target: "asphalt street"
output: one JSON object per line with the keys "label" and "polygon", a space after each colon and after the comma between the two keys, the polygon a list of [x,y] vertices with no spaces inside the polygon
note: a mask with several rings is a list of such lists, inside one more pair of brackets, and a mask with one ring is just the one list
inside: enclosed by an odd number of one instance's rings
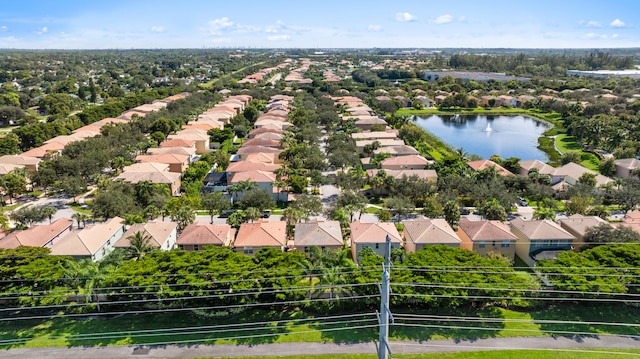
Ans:
{"label": "asphalt street", "polygon": [[[248,357],[333,354],[376,354],[378,343],[372,342],[364,343],[283,343],[248,345],[171,345],[156,347],[124,346],[94,347],[36,348],[19,348],[0,351],[0,358],[29,358],[52,359],[83,358],[101,359],[144,358]],[[548,351],[584,351],[602,352],[604,358],[609,349],[637,349],[640,345],[638,338],[609,335],[599,336],[563,337],[531,337],[497,338],[466,340],[443,340],[399,341],[391,342],[392,353],[401,354],[443,352],[465,352],[487,350],[513,350],[524,349]]]}

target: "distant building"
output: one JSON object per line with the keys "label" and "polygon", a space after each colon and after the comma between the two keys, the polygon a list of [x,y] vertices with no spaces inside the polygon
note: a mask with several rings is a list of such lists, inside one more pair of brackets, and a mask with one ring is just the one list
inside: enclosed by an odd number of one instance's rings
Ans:
{"label": "distant building", "polygon": [[491,80],[505,82],[511,80],[515,80],[523,82],[530,81],[530,78],[511,76],[513,75],[507,75],[503,73],[471,72],[454,71],[425,71],[424,79],[428,81],[435,81],[440,78],[446,76],[451,76],[455,79],[462,79],[463,81],[467,81],[472,80],[480,82],[485,82]]}
{"label": "distant building", "polygon": [[586,77],[601,78],[599,79],[608,78],[616,78],[625,77],[637,79],[640,79],[640,70],[601,70],[591,71],[571,70],[567,70],[566,75]]}

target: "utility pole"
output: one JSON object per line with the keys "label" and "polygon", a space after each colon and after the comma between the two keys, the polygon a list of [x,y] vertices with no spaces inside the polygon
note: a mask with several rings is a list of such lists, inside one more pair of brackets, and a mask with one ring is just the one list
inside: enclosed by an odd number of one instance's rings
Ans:
{"label": "utility pole", "polygon": [[385,252],[382,277],[381,292],[381,302],[379,322],[380,326],[379,333],[378,359],[389,359],[390,350],[388,342],[390,310],[389,307],[390,285],[390,272],[391,262],[390,258],[391,252],[391,239],[389,235],[386,235]]}

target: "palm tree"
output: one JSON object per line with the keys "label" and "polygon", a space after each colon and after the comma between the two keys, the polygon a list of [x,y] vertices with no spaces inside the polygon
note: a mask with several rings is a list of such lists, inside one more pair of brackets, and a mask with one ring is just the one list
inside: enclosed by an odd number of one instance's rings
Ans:
{"label": "palm tree", "polygon": [[302,219],[306,219],[308,218],[302,209],[297,208],[293,207],[288,207],[283,211],[282,220],[286,221],[287,225],[287,230],[289,237],[293,236],[293,227]]}
{"label": "palm tree", "polygon": [[144,257],[149,252],[153,251],[154,247],[151,243],[153,239],[150,234],[140,231],[139,231],[132,235],[131,235],[126,238],[129,240],[130,244],[126,251],[129,257],[135,261],[136,261]]}
{"label": "palm tree", "polygon": [[116,173],[119,174],[126,162],[125,158],[121,156],[116,156],[118,157],[113,158],[111,162],[111,166],[115,171],[116,169]]}
{"label": "palm tree", "polygon": [[71,216],[72,218],[73,219],[77,221],[78,227],[79,229],[80,227],[80,223],[83,223],[83,228],[86,224],[87,219],[88,221],[89,216],[83,213],[76,212]]}
{"label": "palm tree", "polygon": [[247,219],[248,220],[252,222],[253,222],[261,217],[262,213],[258,208],[252,207],[248,207],[244,212]]}
{"label": "palm tree", "polygon": [[144,208],[144,214],[147,219],[150,220],[154,219],[160,216],[160,209],[154,205],[148,205],[148,206]]}
{"label": "palm tree", "polygon": [[76,287],[76,292],[84,294],[85,298],[85,303],[96,302],[98,310],[100,312],[99,296],[94,293],[94,289],[97,283],[104,278],[104,276],[99,267],[98,263],[87,258],[79,261],[69,260],[63,265],[65,272],[64,277],[70,281],[72,285]]}
{"label": "palm tree", "polygon": [[344,293],[348,293],[347,289],[343,288],[336,292],[336,287],[346,283],[347,282],[342,272],[342,267],[332,267],[330,268],[324,268],[321,273],[319,277],[319,284],[321,287],[316,291],[317,295],[323,295],[326,291],[326,287],[329,287],[330,300],[339,298],[338,294]]}
{"label": "palm tree", "polygon": [[50,225],[52,222],[52,220],[53,214],[54,216],[57,211],[57,209],[51,206],[45,206],[40,210],[42,210],[42,214],[47,217],[48,217]]}

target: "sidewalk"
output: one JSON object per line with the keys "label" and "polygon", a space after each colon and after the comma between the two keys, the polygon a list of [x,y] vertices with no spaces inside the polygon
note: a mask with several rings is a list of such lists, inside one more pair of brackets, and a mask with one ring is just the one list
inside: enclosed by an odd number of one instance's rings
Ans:
{"label": "sidewalk", "polygon": [[[356,343],[328,343],[282,343],[246,345],[169,345],[150,348],[135,346],[81,347],[39,348],[19,348],[0,351],[0,358],[66,359],[72,357],[99,359],[132,358],[187,358],[210,357],[247,357],[309,355],[366,354],[375,354],[377,350],[376,342]],[[532,350],[557,351],[578,349],[582,350],[599,351],[606,355],[608,349],[638,349],[638,339],[624,336],[602,335],[600,336],[581,336],[573,338],[563,337],[529,337],[495,338],[468,340],[438,340],[400,341],[390,342],[392,353],[399,354],[445,352],[465,352],[489,350]]]}

